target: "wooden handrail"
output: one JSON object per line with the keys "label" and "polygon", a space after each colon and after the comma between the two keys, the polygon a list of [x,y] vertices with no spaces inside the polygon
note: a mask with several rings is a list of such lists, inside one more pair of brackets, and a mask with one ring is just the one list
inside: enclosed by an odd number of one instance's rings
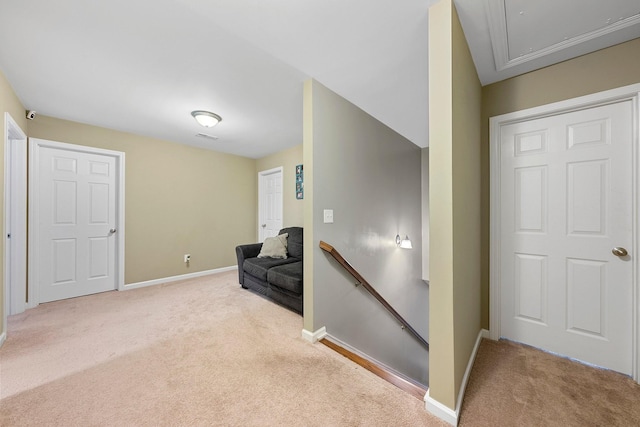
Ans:
{"label": "wooden handrail", "polygon": [[429,349],[429,343],[395,310],[360,274],[349,262],[345,260],[339,252],[332,246],[324,241],[320,241],[319,245],[321,249],[328,253],[340,264],[358,281],[358,285],[360,284],[380,302],[401,324],[403,329],[409,330],[428,351]]}

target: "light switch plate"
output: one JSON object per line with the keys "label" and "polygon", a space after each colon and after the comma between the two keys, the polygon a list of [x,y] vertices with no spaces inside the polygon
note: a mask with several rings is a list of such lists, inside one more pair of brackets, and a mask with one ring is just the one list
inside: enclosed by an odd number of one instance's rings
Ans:
{"label": "light switch plate", "polygon": [[333,210],[331,209],[325,209],[324,212],[324,223],[333,223],[334,221]]}

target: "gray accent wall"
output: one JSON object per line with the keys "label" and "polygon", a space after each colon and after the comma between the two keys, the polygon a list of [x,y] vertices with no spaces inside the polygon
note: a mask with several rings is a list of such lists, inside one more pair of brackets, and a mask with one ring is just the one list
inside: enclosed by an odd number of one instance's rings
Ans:
{"label": "gray accent wall", "polygon": [[[326,327],[327,333],[370,357],[423,384],[428,385],[428,352],[408,331],[404,331],[392,315],[361,286],[356,288],[354,279],[338,264],[318,247],[320,239],[335,247],[358,272],[428,341],[428,327],[429,287],[422,279],[422,204],[421,149],[340,96],[315,81],[311,81],[311,91],[305,91],[305,97],[311,97],[311,123],[304,123],[309,132],[305,139],[304,150],[313,150],[313,199],[304,201],[311,204],[312,215],[308,216],[313,227],[311,247],[306,244],[304,249],[313,251],[313,277],[311,286],[304,289],[313,291],[313,330]],[[408,235],[412,242],[413,250],[399,249],[394,241],[397,234]],[[333,209],[334,224],[323,223],[324,209]],[[311,172],[305,167],[305,174]]]}

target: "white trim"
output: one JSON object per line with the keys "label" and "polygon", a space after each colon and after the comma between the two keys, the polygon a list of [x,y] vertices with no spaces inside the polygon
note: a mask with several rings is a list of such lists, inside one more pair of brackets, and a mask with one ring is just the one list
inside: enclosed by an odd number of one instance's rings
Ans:
{"label": "white trim", "polygon": [[327,336],[326,327],[325,328],[324,326],[314,332],[307,331],[306,329],[302,329],[302,333],[301,335],[303,339],[311,343],[315,343],[320,340]]}
{"label": "white trim", "polygon": [[212,275],[234,270],[237,270],[237,266],[233,265],[235,266],[225,267],[216,269],[208,270],[163,278],[162,278],[128,284],[124,285],[121,290],[131,290],[139,288],[174,282],[210,275]]}
{"label": "white trim", "polygon": [[508,45],[506,29],[506,18],[503,1],[485,0],[484,2],[486,15],[489,26],[489,31],[496,70],[497,71],[503,70],[505,65],[508,61]]}
{"label": "white trim", "polygon": [[[1,348],[6,339],[6,331],[5,329],[0,335],[0,346]],[[6,329],[6,325],[3,327]]]}
{"label": "white trim", "polygon": [[29,192],[29,217],[28,272],[28,293],[29,297],[27,308],[36,307],[39,303],[39,243],[39,229],[37,225],[39,221],[39,201],[37,196],[37,185],[39,178],[40,148],[44,147],[68,151],[95,154],[114,157],[116,162],[118,195],[117,202],[117,217],[114,225],[117,230],[116,237],[116,289],[121,290],[124,285],[125,253],[125,152],[116,151],[33,138],[29,138]]}
{"label": "white trim", "polygon": [[[4,270],[3,285],[0,291],[3,295],[3,318],[2,341],[6,337],[7,319],[10,313],[15,314],[25,311],[26,289],[26,248],[27,229],[26,224],[26,211],[22,213],[24,217],[18,219],[16,209],[20,207],[26,208],[26,163],[27,159],[26,152],[26,143],[27,137],[25,133],[15,121],[8,111],[4,113],[4,175],[5,183],[3,199],[4,203],[4,217],[3,221],[4,227]],[[19,270],[24,272],[24,282],[20,283],[11,280]],[[20,206],[14,206],[13,201],[18,197],[24,197],[24,203]],[[25,172],[22,182],[14,182],[21,171]],[[18,151],[13,147],[18,145],[14,143],[23,144],[22,150]],[[5,237],[7,233],[13,233],[13,241]],[[18,164],[21,160],[24,164]]]}
{"label": "white trim", "polygon": [[499,258],[501,251],[500,227],[501,215],[501,199],[499,195],[501,190],[500,169],[500,159],[501,151],[498,142],[499,138],[498,134],[500,126],[497,118],[490,118],[490,219],[490,308],[489,312],[490,322],[490,338],[497,341],[501,335],[500,317],[501,313],[500,305],[501,297],[501,286],[499,270],[501,266]]}
{"label": "white trim", "polygon": [[488,338],[489,334],[489,331],[485,329],[481,329],[478,334],[476,341],[468,362],[459,392],[456,407],[456,414],[459,416],[461,409],[461,407],[468,383],[471,372],[476,358],[479,347],[483,338]]}
{"label": "white trim", "polygon": [[633,278],[632,303],[632,377],[636,382],[640,382],[640,263],[637,256],[640,252],[640,161],[640,149],[638,146],[640,142],[640,85],[638,85],[638,92],[633,103],[634,112],[633,117],[636,123],[633,130],[632,157],[633,166],[632,167],[633,204],[632,209],[632,236],[633,240],[632,249],[634,255],[634,267],[632,273]]}
{"label": "white trim", "polygon": [[258,223],[257,225],[258,229],[257,236],[260,243],[264,241],[264,237],[262,234],[262,229],[261,224],[263,224],[265,220],[263,218],[263,213],[264,183],[264,178],[269,175],[279,173],[280,175],[280,187],[283,193],[282,201],[282,205],[280,208],[281,220],[279,229],[283,229],[284,220],[283,215],[284,217],[284,168],[281,166],[274,168],[258,172]]}
{"label": "white trim", "polygon": [[6,273],[10,273],[10,281],[8,285],[11,290],[11,297],[9,314],[16,314],[21,313],[26,309],[27,286],[27,203],[27,137],[15,139],[12,135],[9,140],[9,150],[5,152],[5,158],[8,159],[10,170],[5,170],[5,176],[9,178],[4,182],[11,187],[7,198],[5,192],[5,215],[9,217],[9,222],[5,217],[5,224],[9,223],[9,228],[5,228],[5,234],[11,234],[9,241],[10,253],[5,253],[5,259],[10,262]]}
{"label": "white trim", "polygon": [[116,155],[116,161],[118,185],[117,216],[118,214],[117,229],[117,256],[116,260],[117,266],[117,289],[122,290],[125,283],[125,205],[125,169],[126,171],[125,162],[126,157],[124,152],[111,151]]}
{"label": "white trim", "polygon": [[[535,119],[626,100],[631,100],[633,104],[634,131],[632,144],[633,154],[633,234],[632,254],[640,254],[640,151],[638,147],[640,140],[640,83],[623,87],[502,115],[490,118],[490,310],[490,338],[497,341],[501,336],[501,298],[500,291],[501,287],[500,276],[501,267],[500,260],[500,208],[501,204],[500,159],[500,130],[502,126],[518,122]],[[632,377],[638,383],[640,379],[640,264],[636,255],[632,258],[633,266],[633,298],[632,307],[633,313],[632,352]]]}
{"label": "white trim", "polygon": [[458,413],[434,399],[430,397],[430,389],[428,389],[426,394],[424,398],[426,410],[430,413],[442,420],[454,426],[457,426],[458,420]]}
{"label": "white trim", "polygon": [[453,410],[434,399],[430,397],[429,390],[427,392],[424,398],[426,410],[444,421],[456,426],[458,424],[461,407],[470,375],[473,367],[482,338],[489,338],[489,331],[485,329],[481,329],[478,334],[476,341],[468,362],[459,391],[456,404],[456,409]]}

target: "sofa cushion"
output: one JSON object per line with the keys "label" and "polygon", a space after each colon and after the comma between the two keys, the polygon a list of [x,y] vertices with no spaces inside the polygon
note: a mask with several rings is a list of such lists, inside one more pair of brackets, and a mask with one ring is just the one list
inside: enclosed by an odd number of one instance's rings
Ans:
{"label": "sofa cushion", "polygon": [[292,258],[283,259],[275,258],[270,258],[253,258],[245,259],[242,267],[244,271],[258,279],[267,282],[267,271],[273,267],[285,264],[300,262],[296,259]]}
{"label": "sofa cushion", "polygon": [[288,234],[287,244],[288,252],[289,256],[302,260],[303,256],[303,227],[289,227],[280,230],[279,234]]}
{"label": "sofa cushion", "polygon": [[303,290],[303,262],[300,261],[279,266],[269,269],[267,275],[267,281],[271,284],[283,289],[293,292],[297,294],[302,294]]}
{"label": "sofa cushion", "polygon": [[273,237],[267,237],[264,241],[259,254],[258,253],[258,258],[270,257],[271,258],[278,258],[287,259],[287,241],[288,233],[282,233],[277,236]]}

